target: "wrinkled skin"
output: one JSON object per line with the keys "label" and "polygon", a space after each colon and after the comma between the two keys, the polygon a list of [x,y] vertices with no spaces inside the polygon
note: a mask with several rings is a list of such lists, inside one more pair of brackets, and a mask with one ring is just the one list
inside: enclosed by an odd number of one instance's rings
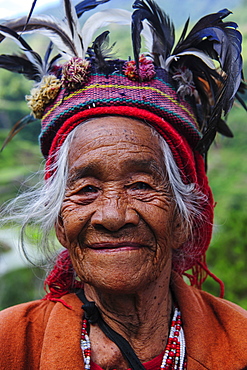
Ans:
{"label": "wrinkled skin", "polygon": [[[172,304],[169,288],[172,249],[178,247],[183,241],[183,233],[176,212],[163,161],[163,157],[158,138],[152,136],[150,128],[145,124],[133,119],[121,117],[101,117],[82,124],[77,130],[69,153],[69,178],[59,221],[56,226],[57,236],[62,245],[68,249],[75,269],[78,275],[85,284],[85,291],[88,298],[96,301],[108,323],[129,340],[141,360],[147,361],[159,354],[165,346]],[[99,330],[96,326],[92,326],[90,333],[92,344],[93,360],[106,369],[116,366],[120,369],[129,368],[118,350]],[[152,338],[153,344],[148,350],[146,345],[147,337]]]}

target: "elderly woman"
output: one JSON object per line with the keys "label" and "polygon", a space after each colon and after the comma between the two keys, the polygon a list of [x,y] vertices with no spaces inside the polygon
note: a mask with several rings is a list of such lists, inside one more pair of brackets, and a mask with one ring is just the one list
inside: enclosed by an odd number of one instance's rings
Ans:
{"label": "elderly woman", "polygon": [[[45,181],[40,189],[22,195],[6,209],[8,220],[22,220],[23,229],[28,223],[42,224],[43,246],[47,245],[49,231],[54,227],[59,241],[64,248],[45,282],[47,293],[44,299],[9,308],[1,313],[1,369],[89,369],[93,370],[156,369],[219,369],[238,370],[247,368],[247,344],[244,338],[247,327],[247,312],[238,306],[199,290],[208,273],[212,275],[206,265],[205,254],[211,238],[213,215],[213,200],[205,172],[205,154],[218,131],[230,136],[229,129],[221,118],[222,111],[228,112],[241,82],[241,37],[234,23],[223,23],[222,19],[230,13],[226,10],[202,18],[185,39],[186,27],[182,37],[172,53],[174,30],[170,20],[152,0],[135,1],[132,19],[132,31],[135,61],[106,60],[107,33],[100,34],[89,49],[85,39],[96,18],[102,23],[113,20],[129,23],[129,13],[125,11],[104,11],[88,20],[82,30],[83,38],[78,34],[77,19],[69,1],[64,1],[67,21],[57,27],[60,48],[69,60],[62,65],[57,64],[58,56],[45,65],[40,75],[40,59],[18,34],[40,29],[40,19],[32,18],[9,22],[0,28],[3,37],[16,37],[35,61],[19,58],[20,71],[37,82],[28,99],[33,116],[42,119],[40,142],[42,152],[46,160]],[[148,56],[140,55],[140,32],[153,44]],[[89,6],[88,1],[77,5],[76,10],[78,18]],[[193,288],[183,281],[182,274],[188,276]],[[54,29],[49,18],[45,24],[47,29]],[[4,56],[8,62],[16,57]],[[92,0],[91,8],[97,5]],[[218,62],[216,69],[213,59]]]}

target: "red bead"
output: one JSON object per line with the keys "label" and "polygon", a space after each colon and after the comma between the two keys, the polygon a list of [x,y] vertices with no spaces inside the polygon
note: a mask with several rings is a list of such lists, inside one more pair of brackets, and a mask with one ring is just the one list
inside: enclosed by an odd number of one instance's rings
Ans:
{"label": "red bead", "polygon": [[[180,344],[178,336],[179,338],[182,323],[181,320],[181,316],[177,315],[176,319],[172,320],[172,324],[170,325],[176,330],[172,332],[171,336],[174,336],[168,338],[167,343],[165,350],[165,356],[166,360],[164,365],[161,369],[168,370],[173,370],[175,366],[176,368],[179,366],[180,360]],[[83,343],[90,346],[90,343],[85,338],[88,334],[87,330],[88,328],[87,320],[83,320],[82,325],[81,339],[85,342]],[[88,349],[84,349],[83,352],[84,358],[88,360],[91,356],[91,350],[90,348]],[[184,370],[187,369],[187,362],[188,361],[184,360],[183,367]],[[112,369],[115,370],[117,369]]]}

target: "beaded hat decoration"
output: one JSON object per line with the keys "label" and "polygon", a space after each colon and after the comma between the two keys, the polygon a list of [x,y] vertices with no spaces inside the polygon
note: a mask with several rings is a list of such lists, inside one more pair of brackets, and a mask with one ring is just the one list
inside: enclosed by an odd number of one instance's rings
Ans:
{"label": "beaded hat decoration", "polygon": [[[110,0],[84,0],[74,7],[70,0],[63,0],[66,18],[62,21],[50,16],[30,16],[10,21],[0,25],[0,42],[6,37],[15,38],[25,55],[0,55],[0,67],[23,74],[28,78],[35,81],[35,86],[26,98],[32,113],[17,123],[6,140],[7,143],[18,130],[36,117],[42,120],[40,140],[41,149],[46,161],[46,179],[52,175],[51,169],[56,154],[70,131],[89,118],[107,115],[127,116],[148,122],[166,139],[181,173],[183,183],[195,183],[208,200],[201,204],[202,220],[194,220],[193,238],[179,247],[184,260],[174,257],[173,268],[181,274],[192,267],[192,283],[200,286],[204,278],[200,279],[201,268],[208,272],[204,257],[211,238],[213,217],[213,200],[205,172],[204,158],[217,132],[229,136],[233,135],[221,116],[227,115],[236,97],[244,105],[239,95],[245,88],[242,71],[241,44],[242,39],[235,22],[222,22],[231,12],[226,9],[206,16],[199,20],[187,35],[189,19],[186,23],[179,40],[175,46],[174,27],[169,18],[153,0],[136,0],[133,5],[133,13],[120,9],[108,9],[92,15],[81,28],[78,21],[82,14]],[[109,46],[109,31],[104,31],[92,42],[94,32],[110,23],[131,25],[134,60],[121,60],[112,58],[112,46]],[[44,58],[34,51],[24,39],[24,35],[37,32],[48,36],[50,43]],[[147,50],[145,54],[141,53],[141,42],[144,38]],[[59,50],[59,54],[51,57],[53,46]]]}

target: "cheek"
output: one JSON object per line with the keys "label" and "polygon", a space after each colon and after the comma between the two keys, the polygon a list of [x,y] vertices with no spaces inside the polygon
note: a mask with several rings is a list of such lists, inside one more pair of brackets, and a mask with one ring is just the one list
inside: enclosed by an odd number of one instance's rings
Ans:
{"label": "cheek", "polygon": [[93,212],[90,208],[91,207],[82,207],[79,205],[69,200],[65,200],[61,209],[61,216],[63,224],[64,232],[67,240],[72,243],[78,240],[78,236],[80,234],[90,218]]}
{"label": "cheek", "polygon": [[145,222],[155,236],[157,241],[161,242],[162,241],[166,242],[167,238],[170,238],[174,227],[174,216],[173,218],[174,210],[173,203],[169,200],[163,200],[162,198],[155,201],[157,202],[150,203],[140,202],[136,202],[133,204],[136,210],[140,216]]}
{"label": "cheek", "polygon": [[142,203],[136,204],[136,209],[141,217],[149,228],[151,232],[155,239],[156,246],[156,250],[153,262],[156,267],[157,271],[161,271],[164,267],[167,260],[170,260],[172,251],[176,244],[176,236],[174,232],[174,207],[172,202],[167,200],[157,200],[156,204]]}

